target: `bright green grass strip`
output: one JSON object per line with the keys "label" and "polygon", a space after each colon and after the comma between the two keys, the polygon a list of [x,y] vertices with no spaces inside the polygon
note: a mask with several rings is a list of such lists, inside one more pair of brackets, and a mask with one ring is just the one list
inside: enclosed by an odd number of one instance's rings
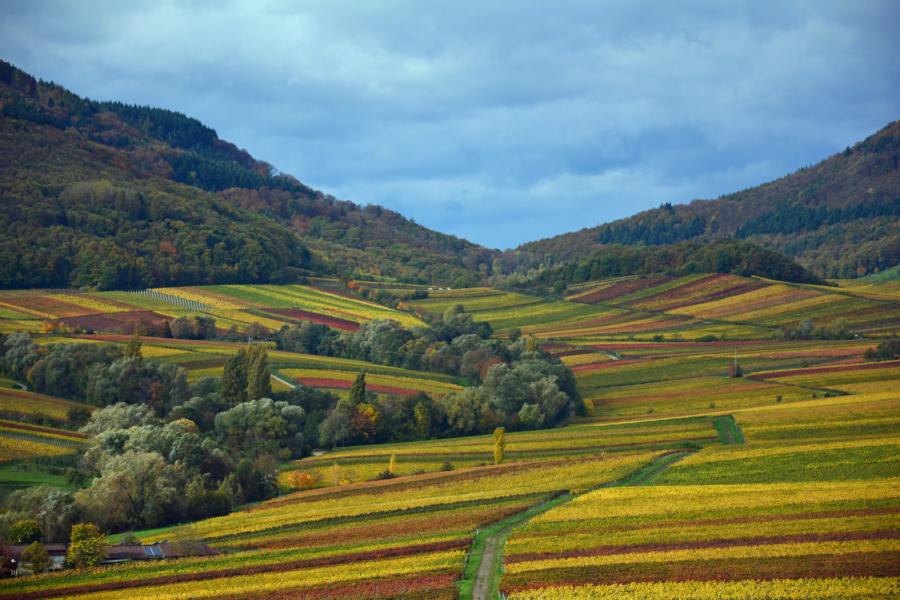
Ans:
{"label": "bright green grass strip", "polygon": [[71,488],[64,476],[51,473],[42,469],[36,465],[24,465],[19,462],[14,462],[0,465],[0,486],[21,487],[37,485],[44,485],[62,488]]}
{"label": "bright green grass strip", "polygon": [[745,443],[745,439],[743,433],[732,415],[717,416],[713,418],[713,424],[719,436],[720,441],[724,444],[741,444]]}

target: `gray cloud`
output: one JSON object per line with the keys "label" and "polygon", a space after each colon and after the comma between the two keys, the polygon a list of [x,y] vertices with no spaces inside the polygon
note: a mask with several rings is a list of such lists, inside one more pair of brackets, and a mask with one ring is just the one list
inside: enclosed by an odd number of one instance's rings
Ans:
{"label": "gray cloud", "polygon": [[777,177],[843,148],[898,117],[900,93],[900,6],[895,2],[562,2],[449,3],[375,0],[368,2],[190,2],[118,3],[8,2],[0,26],[0,56],[86,96],[162,106],[189,113],[216,128],[220,135],[314,186],[360,203],[378,203],[400,210],[423,224],[499,248],[625,216],[663,202],[712,197]]}

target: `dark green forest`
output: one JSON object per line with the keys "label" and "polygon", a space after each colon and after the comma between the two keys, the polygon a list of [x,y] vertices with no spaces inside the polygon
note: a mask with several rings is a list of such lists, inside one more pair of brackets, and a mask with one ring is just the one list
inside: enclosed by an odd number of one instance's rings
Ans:
{"label": "dark green forest", "polygon": [[569,285],[600,279],[620,276],[661,274],[682,275],[704,273],[730,273],[742,276],[759,276],[777,280],[801,283],[824,283],[819,277],[779,253],[745,242],[733,240],[725,240],[709,244],[689,242],[663,246],[642,246],[610,245],[604,247],[585,259],[542,271],[534,277],[510,281],[510,287],[560,293]]}

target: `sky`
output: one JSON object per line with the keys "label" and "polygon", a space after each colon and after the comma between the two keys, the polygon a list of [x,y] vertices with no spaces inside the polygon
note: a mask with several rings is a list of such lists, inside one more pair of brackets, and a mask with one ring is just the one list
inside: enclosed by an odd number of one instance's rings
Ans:
{"label": "sky", "polygon": [[889,0],[584,2],[376,0],[272,2],[211,0],[132,2],[5,0],[0,18],[0,57],[43,79],[58,82],[82,96],[169,108],[199,119],[226,139],[309,185],[346,200],[389,207],[431,228],[500,249],[609,221],[660,205],[715,197],[774,179],[840,151],[900,117],[900,2]]}

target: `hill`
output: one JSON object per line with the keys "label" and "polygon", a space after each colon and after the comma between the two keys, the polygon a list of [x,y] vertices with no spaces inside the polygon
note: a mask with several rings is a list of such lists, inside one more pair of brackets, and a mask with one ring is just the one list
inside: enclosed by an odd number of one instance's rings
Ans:
{"label": "hill", "polygon": [[712,200],[697,200],[685,205],[666,204],[622,220],[522,245],[516,250],[534,264],[580,260],[609,244],[660,246],[691,240],[705,242],[731,237],[751,242],[794,258],[802,265],[826,277],[857,277],[887,269],[900,263],[900,123],[896,120],[865,140],[821,162],[774,181]]}
{"label": "hill", "polygon": [[316,191],[224,140],[196,119],[168,110],[85,99],[57,85],[39,80],[0,60],[0,220],[4,234],[0,235],[0,287],[55,287],[84,286],[105,289],[205,283],[281,281],[306,271],[387,276],[426,283],[467,283],[493,261],[494,252],[455,237],[434,232],[379,206],[359,206]]}

